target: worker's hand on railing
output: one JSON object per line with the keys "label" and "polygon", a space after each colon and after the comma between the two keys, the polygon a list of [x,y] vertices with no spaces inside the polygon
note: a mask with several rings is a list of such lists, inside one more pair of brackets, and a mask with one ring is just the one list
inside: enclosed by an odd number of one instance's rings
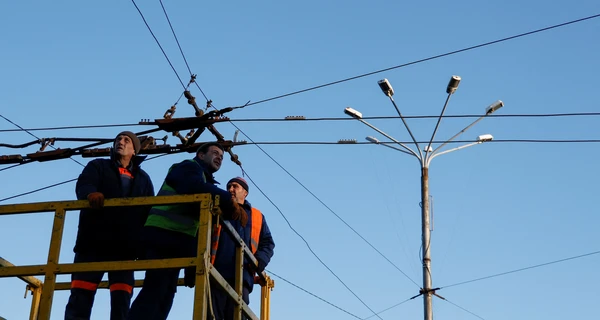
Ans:
{"label": "worker's hand on railing", "polygon": [[104,195],[100,192],[93,192],[89,194],[88,194],[87,198],[91,207],[95,209],[98,209],[104,206]]}
{"label": "worker's hand on railing", "polygon": [[193,288],[195,285],[195,277],[196,267],[194,266],[190,267],[188,267],[184,268],[184,285],[190,288]]}
{"label": "worker's hand on railing", "polygon": [[256,266],[252,263],[247,263],[246,266],[248,269],[255,273],[261,273],[265,270],[266,266],[266,264],[263,260],[259,259],[256,259],[258,263],[258,266]]}

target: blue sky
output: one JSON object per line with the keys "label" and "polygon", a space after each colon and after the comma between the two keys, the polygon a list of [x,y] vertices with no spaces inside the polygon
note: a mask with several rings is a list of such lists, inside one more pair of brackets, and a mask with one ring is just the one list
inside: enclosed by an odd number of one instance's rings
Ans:
{"label": "blue sky", "polygon": [[[197,83],[218,108],[260,100],[599,13],[598,1],[531,1],[486,2],[474,1],[407,3],[384,1],[223,2],[163,1]],[[431,245],[433,286],[440,287],[599,250],[596,192],[600,173],[595,164],[600,154],[596,143],[488,143],[435,158],[430,169],[430,191],[434,198],[434,228]],[[131,123],[143,118],[158,119],[180,96],[182,87],[130,1],[21,1],[4,4],[0,14],[2,37],[0,91],[1,115],[26,128]],[[492,102],[503,99],[505,106],[498,114],[597,112],[598,63],[600,20],[594,19],[549,31],[240,109],[227,115],[233,119],[280,118],[291,115],[314,117],[344,117],[343,108],[350,106],[369,116],[393,116],[397,114],[376,83],[387,77],[395,89],[395,99],[404,115],[438,115],[446,97],[445,88],[452,74],[463,78],[447,109],[447,114],[480,114]],[[420,249],[419,167],[416,159],[377,145],[263,145],[263,149],[416,282],[421,284]],[[382,258],[254,145],[235,147],[246,171],[328,266],[373,310],[380,311],[418,294],[418,287]],[[484,319],[542,319],[591,318],[596,313],[599,255],[590,256],[440,290],[439,295]],[[317,261],[274,206],[251,184],[249,200],[265,214],[276,241],[275,255],[268,270],[363,319],[372,314]],[[497,139],[598,139],[598,117],[518,118],[487,118],[463,135],[468,140],[489,132]],[[385,138],[357,121],[328,122],[241,122],[236,124],[254,141],[335,141],[343,139]],[[52,219],[48,213],[1,217],[0,256],[19,265],[45,263]],[[77,177],[83,167],[71,160],[29,164],[0,172],[0,199]],[[276,278],[271,307],[273,319],[350,319],[354,318]],[[190,78],[158,1],[139,1],[138,5],[185,83]],[[24,284],[17,279],[0,279],[0,315],[10,320],[27,318],[31,299],[22,299]],[[75,199],[74,182],[6,201],[1,204]],[[125,128],[33,131],[39,137],[78,137],[111,138]],[[170,165],[191,156],[181,153],[146,162],[143,166],[158,189]],[[422,318],[422,298],[414,299],[379,315],[384,319]],[[78,213],[68,214],[60,262],[72,262]],[[190,319],[192,310],[192,289],[179,289],[170,319]],[[434,318],[471,319],[479,318],[445,301],[434,298]],[[462,118],[444,118],[436,137],[446,140],[473,120]],[[410,139],[399,119],[371,121],[375,125],[403,142]],[[429,139],[436,119],[408,119],[417,140]],[[92,318],[108,318],[108,291],[98,293]],[[25,132],[0,132],[0,143],[20,144],[34,139]],[[215,177],[222,182],[242,173],[237,165],[227,161]],[[52,319],[61,319],[69,293],[55,294]],[[193,108],[181,100],[175,117],[193,117]],[[32,153],[38,149],[34,146],[24,149],[0,148],[0,155]],[[230,140],[236,130],[226,122],[216,128]],[[251,307],[258,311],[259,289],[251,297]],[[16,128],[0,118],[0,130]],[[202,94],[194,87],[191,92],[202,102]],[[75,147],[79,144],[60,143],[56,147]],[[125,129],[140,131],[151,128],[138,126]],[[210,140],[207,132],[199,140]],[[90,158],[74,158],[84,163]],[[168,143],[178,142],[170,135]]]}

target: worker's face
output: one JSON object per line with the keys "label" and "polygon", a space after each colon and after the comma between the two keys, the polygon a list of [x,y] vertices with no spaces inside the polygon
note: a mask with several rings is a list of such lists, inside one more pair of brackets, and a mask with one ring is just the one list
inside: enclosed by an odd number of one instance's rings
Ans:
{"label": "worker's face", "polygon": [[223,158],[223,151],[216,146],[210,146],[206,153],[201,152],[197,154],[201,162],[202,160],[209,170],[209,171],[213,173],[219,170],[221,166]]}
{"label": "worker's face", "polygon": [[237,201],[239,204],[243,204],[248,194],[248,193],[239,183],[235,182],[232,182],[228,184],[228,190],[233,196]]}
{"label": "worker's face", "polygon": [[115,140],[113,147],[114,148],[114,152],[118,157],[123,158],[127,158],[129,159],[134,155],[135,151],[134,149],[134,145],[130,137],[126,135],[119,135]]}

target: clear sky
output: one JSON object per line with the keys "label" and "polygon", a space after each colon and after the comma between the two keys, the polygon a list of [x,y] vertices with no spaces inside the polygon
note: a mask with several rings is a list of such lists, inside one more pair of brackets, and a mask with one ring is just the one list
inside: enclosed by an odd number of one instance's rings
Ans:
{"label": "clear sky", "polygon": [[[600,176],[598,143],[509,143],[497,142],[477,146],[438,157],[430,165],[430,188],[434,203],[434,227],[431,244],[433,284],[448,301],[433,299],[435,319],[591,319],[597,312],[600,253],[462,285],[453,284],[600,250],[596,193]],[[260,100],[600,13],[599,1],[439,1],[417,2],[383,1],[244,1],[163,1],[193,74],[198,74],[197,83],[218,108]],[[64,1],[11,1],[0,8],[0,97],[0,114],[25,128],[136,123],[142,119],[158,119],[179,98],[183,88],[130,1]],[[372,310],[381,311],[418,294],[422,277],[419,258],[421,239],[419,168],[416,158],[376,145],[262,145],[262,149],[412,279],[406,278],[253,144],[234,148],[249,175],[277,206],[317,254]],[[597,112],[600,18],[401,68],[229,112],[231,119],[303,117],[344,117],[343,108],[350,106],[369,116],[393,116],[397,113],[376,82],[387,77],[396,91],[394,98],[404,115],[438,115],[446,98],[445,89],[452,74],[463,77],[459,88],[450,101],[446,114],[481,114],[490,103],[500,99],[506,104],[497,114],[524,114]],[[310,252],[304,243],[290,228],[280,212],[251,184],[248,200],[264,212],[276,242],[275,257],[266,269],[362,319],[373,315]],[[600,139],[597,116],[486,118],[460,138],[468,141],[488,132],[498,139]],[[369,135],[388,140],[356,120],[308,122],[238,122],[239,127],[255,142],[363,140]],[[52,220],[50,213],[0,217],[0,256],[18,265],[45,263]],[[77,177],[83,168],[72,160],[27,164],[0,172],[1,199]],[[351,319],[355,318],[275,277],[272,305],[272,319]],[[139,6],[185,84],[190,77],[158,1],[138,1]],[[0,315],[10,320],[27,319],[31,298],[23,299],[25,285],[15,278],[0,278]],[[113,138],[121,130],[143,131],[152,127],[134,126],[31,132],[39,137]],[[75,199],[74,182],[6,201],[1,204]],[[169,155],[143,164],[158,189],[170,164],[192,157],[188,154]],[[421,297],[380,313],[382,319],[419,319],[423,314]],[[78,213],[68,213],[60,262],[72,263]],[[192,290],[180,287],[169,319],[191,319]],[[472,118],[444,118],[436,138],[445,140],[471,122]],[[399,119],[370,121],[402,142],[411,139]],[[407,119],[417,140],[429,140],[436,119]],[[108,291],[98,292],[92,318],[108,319]],[[0,143],[21,144],[35,139],[24,132],[0,132]],[[62,319],[69,292],[56,293],[51,319]],[[240,168],[227,160],[215,177],[222,182],[241,174]],[[193,108],[181,100],[174,117],[193,117]],[[0,148],[0,155],[33,153],[39,145],[21,149]],[[223,122],[216,128],[231,140],[236,129]],[[251,296],[251,306],[258,312],[259,288]],[[0,130],[17,128],[0,118]],[[55,147],[75,147],[82,144],[58,142]],[[203,95],[193,86],[192,91],[202,105]],[[213,140],[207,132],[199,140]],[[176,144],[178,140],[170,135],[168,143]],[[91,159],[74,157],[84,164]]]}

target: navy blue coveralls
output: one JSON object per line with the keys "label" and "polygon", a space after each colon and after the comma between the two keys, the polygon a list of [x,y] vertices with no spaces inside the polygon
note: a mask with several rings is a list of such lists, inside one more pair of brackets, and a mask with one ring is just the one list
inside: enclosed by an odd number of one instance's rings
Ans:
{"label": "navy blue coveralls", "polygon": [[[76,244],[74,248],[75,255],[74,263],[133,260],[139,257],[140,249],[140,233],[149,211],[149,207],[112,207],[96,209],[82,209],[80,215]],[[124,168],[115,160],[97,159],[88,163],[79,177],[76,186],[76,193],[79,200],[87,199],[87,195],[93,192],[100,192],[107,198],[154,196],[154,190],[150,177],[138,166],[146,157],[134,156],[130,168]],[[90,319],[91,312],[97,288],[105,272],[99,272],[72,273],[71,293],[65,314],[65,320],[75,320]],[[125,320],[128,314],[134,283],[133,271],[116,271],[108,273],[109,286],[111,299],[111,309],[110,320]]]}

